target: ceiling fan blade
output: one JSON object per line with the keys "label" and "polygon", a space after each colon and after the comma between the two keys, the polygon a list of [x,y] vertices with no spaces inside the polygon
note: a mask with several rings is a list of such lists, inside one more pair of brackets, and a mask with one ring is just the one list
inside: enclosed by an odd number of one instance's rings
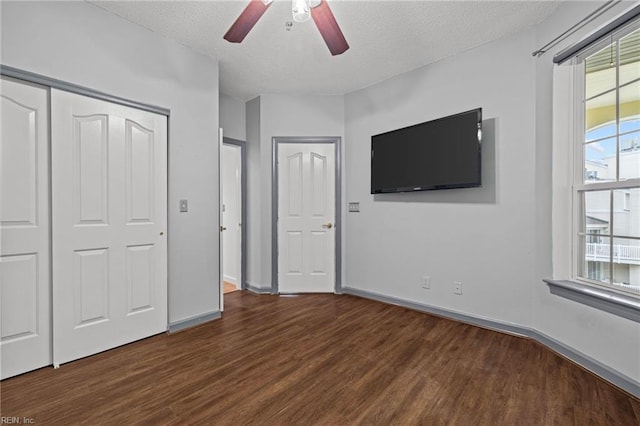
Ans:
{"label": "ceiling fan blade", "polygon": [[326,0],[321,0],[319,5],[311,9],[311,14],[314,21],[332,55],[338,55],[343,53],[350,48],[349,46]]}
{"label": "ceiling fan blade", "polygon": [[244,39],[271,4],[271,1],[267,5],[261,0],[251,0],[244,10],[232,25],[223,37],[226,40],[233,43],[240,43]]}

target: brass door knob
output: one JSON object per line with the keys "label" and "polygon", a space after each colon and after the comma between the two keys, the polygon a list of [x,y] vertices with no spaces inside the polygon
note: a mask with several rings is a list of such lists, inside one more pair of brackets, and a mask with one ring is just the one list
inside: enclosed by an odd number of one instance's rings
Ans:
{"label": "brass door knob", "polygon": [[333,225],[332,223],[326,223],[328,224],[323,224],[322,227],[326,229],[330,229],[334,226]]}

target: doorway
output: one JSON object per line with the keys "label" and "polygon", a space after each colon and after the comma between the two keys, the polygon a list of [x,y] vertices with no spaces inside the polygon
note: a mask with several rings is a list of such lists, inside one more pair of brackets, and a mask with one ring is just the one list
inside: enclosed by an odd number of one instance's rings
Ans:
{"label": "doorway", "polygon": [[245,253],[246,195],[246,142],[224,137],[221,152],[221,185],[222,189],[221,202],[222,252],[222,287],[220,291],[224,294],[246,288],[246,257]]}
{"label": "doorway", "polygon": [[273,210],[272,215],[272,280],[274,293],[309,293],[330,292],[341,293],[341,202],[340,137],[275,137],[273,141],[274,160],[273,164],[272,199]]}

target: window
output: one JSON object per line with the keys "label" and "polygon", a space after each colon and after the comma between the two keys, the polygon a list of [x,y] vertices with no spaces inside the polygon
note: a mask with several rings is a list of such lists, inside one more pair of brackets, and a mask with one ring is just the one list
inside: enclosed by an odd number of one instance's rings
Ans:
{"label": "window", "polygon": [[574,110],[577,124],[572,192],[573,202],[574,258],[573,279],[591,285],[640,296],[640,20],[606,37],[606,38],[575,58],[577,88],[574,94],[577,104]]}

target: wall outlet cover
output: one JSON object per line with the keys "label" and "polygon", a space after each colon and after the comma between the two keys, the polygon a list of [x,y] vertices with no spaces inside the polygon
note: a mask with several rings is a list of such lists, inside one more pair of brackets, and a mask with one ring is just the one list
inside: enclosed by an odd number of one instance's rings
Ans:
{"label": "wall outlet cover", "polygon": [[422,288],[426,289],[430,289],[430,277],[428,276],[423,276],[422,279]]}

